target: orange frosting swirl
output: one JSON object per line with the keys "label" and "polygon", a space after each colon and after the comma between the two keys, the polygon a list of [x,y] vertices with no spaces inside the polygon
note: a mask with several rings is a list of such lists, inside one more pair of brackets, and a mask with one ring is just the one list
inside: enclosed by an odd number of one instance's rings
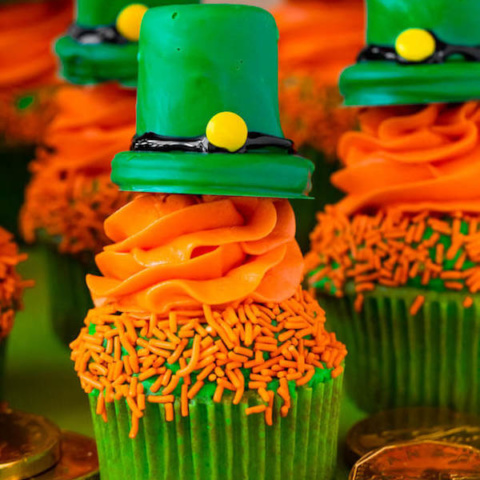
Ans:
{"label": "orange frosting swirl", "polygon": [[25,1],[0,4],[0,90],[22,88],[35,88],[56,81],[56,61],[52,47],[53,40],[67,29],[72,19],[72,2],[68,0],[50,0],[37,2]]}
{"label": "orange frosting swirl", "polygon": [[364,109],[360,116],[361,132],[350,132],[344,135],[339,146],[339,155],[346,167],[332,176],[332,183],[348,194],[338,205],[338,209],[349,215],[363,210],[385,208],[396,208],[402,211],[417,211],[426,210],[449,212],[461,210],[475,212],[480,211],[480,192],[477,179],[480,175],[480,142],[479,138],[480,116],[480,102],[470,102],[460,105],[435,105]]}
{"label": "orange frosting swirl", "polygon": [[46,131],[45,140],[47,149],[40,149],[31,167],[34,176],[26,192],[26,199],[21,218],[21,226],[25,239],[30,242],[34,241],[38,230],[43,229],[51,236],[61,236],[61,252],[76,253],[83,251],[99,252],[108,239],[104,236],[103,221],[126,202],[132,196],[125,192],[119,192],[117,187],[110,181],[111,162],[115,154],[128,149],[135,130],[135,91],[123,89],[111,83],[93,87],[62,86],[57,92],[54,98],[57,115]]}
{"label": "orange frosting swirl", "polygon": [[330,157],[334,157],[339,137],[348,130],[354,128],[356,116],[356,110],[340,108],[342,101],[337,85],[340,72],[347,66],[353,63],[357,54],[364,44],[364,19],[363,2],[359,0],[315,1],[308,0],[285,3],[273,12],[279,28],[279,97],[282,125],[286,136],[294,140],[298,147],[309,146],[325,153]]}
{"label": "orange frosting swirl", "polygon": [[303,260],[298,246],[294,239],[295,231],[294,214],[287,200],[234,197],[207,197],[153,194],[146,194],[138,197],[105,221],[105,232],[115,243],[106,247],[95,259],[103,277],[87,276],[87,283],[97,306],[114,303],[118,308],[132,308],[155,313],[163,313],[176,308],[195,308],[203,305],[229,305],[248,299],[264,302],[280,302],[293,295],[302,278]]}
{"label": "orange frosting swirl", "polygon": [[285,3],[273,11],[280,32],[279,47],[279,72],[315,73],[317,80],[325,85],[336,86],[341,71],[347,66],[355,62],[356,57],[364,44],[364,6],[361,0],[307,0]]}

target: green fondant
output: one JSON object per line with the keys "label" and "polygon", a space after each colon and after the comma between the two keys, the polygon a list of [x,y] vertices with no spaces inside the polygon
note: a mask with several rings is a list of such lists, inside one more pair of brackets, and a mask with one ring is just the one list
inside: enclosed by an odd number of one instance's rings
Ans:
{"label": "green fondant", "polygon": [[473,99],[480,99],[480,83],[478,79],[480,75],[480,62],[452,61],[443,64],[433,65],[400,65],[394,62],[372,61],[359,63],[344,70],[340,78],[340,90],[345,99],[345,104],[349,106],[380,106],[408,104],[420,104],[450,102],[461,102]]}
{"label": "green fondant", "polygon": [[[208,121],[219,112],[230,111],[240,115],[245,121],[250,131],[282,137],[278,105],[277,66],[277,48],[278,32],[273,17],[266,11],[256,7],[233,5],[185,5],[152,9],[145,15],[140,36],[138,96],[137,101],[137,135],[152,132],[158,135],[176,137],[191,137],[205,134]],[[274,148],[267,148],[242,154],[217,153],[208,154],[177,151],[167,152],[124,152],[116,156],[113,164],[112,179],[124,190],[195,194],[237,195],[300,198],[309,194],[313,164],[302,158]]]}
{"label": "green fondant", "polygon": [[480,44],[480,32],[478,28],[478,19],[480,15],[480,3],[476,0],[424,0],[420,1],[402,0],[367,0],[368,13],[367,18],[367,43],[372,44],[393,46],[398,35],[405,30],[411,28],[418,28],[431,30],[440,39],[444,42],[461,45],[476,46]]}
{"label": "green fondant", "polygon": [[72,83],[84,85],[116,80],[125,86],[134,87],[137,82],[137,65],[138,43],[131,43],[123,45],[105,44],[81,45],[69,36],[63,36],[55,43],[55,50],[61,61],[61,75]]}
{"label": "green fondant", "polygon": [[[110,81],[118,81],[125,86],[136,86],[137,81],[138,63],[137,59],[138,51],[138,42],[132,42],[121,44],[106,43],[96,44],[82,44],[67,35],[59,39],[55,45],[55,50],[61,61],[61,73],[69,82],[77,84],[92,84]],[[103,2],[96,0],[77,0],[77,7],[76,24],[82,27],[93,27],[114,25],[121,10],[131,4],[140,3],[150,8],[164,6],[172,3],[172,0],[110,0]],[[200,0],[174,0],[175,4],[185,4],[198,3]]]}
{"label": "green fondant", "polygon": [[[450,58],[443,64],[426,64],[402,65],[392,61],[373,61],[363,62],[348,68],[342,74],[340,80],[340,89],[345,99],[346,106],[375,106],[405,104],[421,104],[441,102],[461,102],[473,99],[480,99],[480,86],[478,80],[480,73],[480,63],[466,61],[462,58]],[[420,1],[402,0],[367,0],[367,44],[394,47],[396,39],[400,33],[409,28],[418,28],[431,30],[441,41],[462,46],[480,46],[480,30],[478,26],[478,18],[480,14],[480,3],[476,0],[424,0]]]}
{"label": "green fondant", "polygon": [[[106,25],[110,25],[115,24],[118,14],[126,7],[132,4],[142,4],[150,8],[163,6],[172,4],[172,0],[111,0],[106,1],[92,0],[77,0],[77,14],[76,23],[81,26],[86,27]],[[173,0],[174,4],[182,4],[193,3],[192,0]]]}
{"label": "green fondant", "polygon": [[278,31],[273,17],[267,12],[256,7],[225,5],[195,5],[191,6],[173,6],[147,11],[142,26],[139,53],[139,73],[137,123],[137,135],[152,132],[167,136],[186,137],[204,134],[209,120],[216,114],[223,111],[231,111],[241,116],[251,131],[282,137],[278,108],[277,47]]}
{"label": "green fondant", "polygon": [[268,153],[230,154],[226,153],[206,154],[182,152],[159,153],[147,152],[123,152],[115,156],[112,165],[112,179],[122,190],[151,192],[245,196],[254,196],[292,198],[303,198],[311,188],[310,180],[314,165],[309,161],[299,156],[278,153]]}

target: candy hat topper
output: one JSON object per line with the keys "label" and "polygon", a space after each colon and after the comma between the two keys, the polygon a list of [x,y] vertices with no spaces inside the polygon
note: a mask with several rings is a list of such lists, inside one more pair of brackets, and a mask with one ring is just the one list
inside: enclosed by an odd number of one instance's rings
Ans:
{"label": "candy hat topper", "polygon": [[61,74],[70,82],[80,84],[92,84],[107,81],[118,81],[127,86],[136,86],[138,68],[137,61],[139,32],[142,19],[148,8],[173,4],[198,3],[198,0],[77,0],[77,9],[76,20],[67,33],[56,42],[55,49],[61,61]]}
{"label": "candy hat topper", "polygon": [[137,109],[137,132],[129,152],[122,152],[115,157],[112,167],[112,179],[123,190],[151,192],[299,198],[308,195],[313,163],[294,154],[292,142],[283,137],[279,119],[278,96],[277,47],[278,33],[274,18],[263,9],[251,6],[210,4],[174,6],[152,9],[145,14],[140,34]]}
{"label": "candy hat topper", "polygon": [[480,14],[480,2],[476,0],[367,0],[367,46],[359,55],[357,64],[344,70],[340,80],[340,87],[347,105],[359,105],[363,106],[409,104],[444,102],[460,102],[480,98],[480,30],[477,25]]}

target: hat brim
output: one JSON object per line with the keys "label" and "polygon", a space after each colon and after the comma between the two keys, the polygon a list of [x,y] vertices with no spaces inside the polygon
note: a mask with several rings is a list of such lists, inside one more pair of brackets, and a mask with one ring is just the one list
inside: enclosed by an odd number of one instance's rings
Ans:
{"label": "hat brim", "polygon": [[254,152],[242,154],[218,153],[207,154],[187,152],[146,152],[130,151],[117,154],[112,162],[112,181],[125,191],[210,195],[247,196],[281,198],[306,198],[311,188],[311,178],[314,168],[313,162],[299,156],[284,153]]}
{"label": "hat brim", "polygon": [[122,45],[110,44],[80,44],[68,35],[56,40],[55,50],[61,61],[61,73],[69,82],[82,85],[95,84],[110,81],[117,81],[125,86],[135,87],[137,83],[138,65],[137,59],[138,49],[138,43],[131,43]]}
{"label": "hat brim", "polygon": [[340,80],[340,90],[345,99],[345,106],[379,106],[462,102],[474,99],[480,99],[480,62],[467,62],[463,61],[451,61],[441,64],[431,64],[403,65],[392,62],[376,61],[362,62],[346,69],[342,74]]}

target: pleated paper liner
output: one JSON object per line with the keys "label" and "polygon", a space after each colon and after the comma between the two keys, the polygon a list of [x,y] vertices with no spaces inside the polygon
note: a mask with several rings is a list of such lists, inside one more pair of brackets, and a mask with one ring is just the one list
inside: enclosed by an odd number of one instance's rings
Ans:
{"label": "pleated paper liner", "polygon": [[[480,297],[473,296],[473,304],[469,309],[462,306],[467,293],[457,292],[430,292],[406,287],[396,288],[377,287],[374,291],[366,294],[362,310],[358,314],[354,308],[355,295],[349,287],[345,297],[341,299],[319,294],[318,300],[327,313],[327,328],[336,332],[339,339],[346,344],[349,353],[346,386],[349,396],[366,412],[375,412],[396,407],[421,406],[446,407],[465,412],[480,413]],[[425,295],[425,302],[417,314],[412,315],[409,310],[418,295]]]}
{"label": "pleated paper liner", "polygon": [[96,397],[90,394],[90,402],[99,457],[102,480],[117,480],[121,478],[132,480],[192,480],[196,479],[221,480],[331,480],[334,476],[335,468],[342,376],[334,380],[308,387],[299,387],[297,392],[292,394],[292,407],[287,417],[280,417],[281,400],[275,402],[273,426],[267,426],[263,414],[245,415],[245,408],[259,403],[255,395],[247,395],[239,405],[232,405],[232,397],[226,394],[220,403],[214,403],[212,399],[198,396],[190,403],[190,414],[186,417],[181,416],[179,403],[175,403],[175,420],[166,423],[164,405],[148,403],[140,422],[138,434],[134,440],[129,438],[130,415],[124,399],[106,405],[108,418],[107,423],[95,413]]}
{"label": "pleated paper liner", "polygon": [[42,245],[47,268],[47,276],[49,284],[49,294],[50,312],[54,331],[61,341],[66,345],[75,339],[83,325],[84,320],[88,311],[93,305],[89,291],[86,285],[86,274],[96,272],[91,264],[87,264],[72,255],[59,253],[53,245]]}

